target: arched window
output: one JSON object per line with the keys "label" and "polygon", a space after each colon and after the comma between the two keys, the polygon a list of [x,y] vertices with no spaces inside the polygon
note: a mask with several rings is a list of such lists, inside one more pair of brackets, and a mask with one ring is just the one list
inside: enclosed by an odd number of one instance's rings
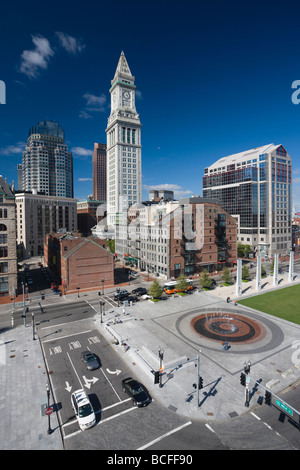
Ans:
{"label": "arched window", "polygon": [[2,224],[0,224],[0,231],[7,231],[7,229],[6,225]]}

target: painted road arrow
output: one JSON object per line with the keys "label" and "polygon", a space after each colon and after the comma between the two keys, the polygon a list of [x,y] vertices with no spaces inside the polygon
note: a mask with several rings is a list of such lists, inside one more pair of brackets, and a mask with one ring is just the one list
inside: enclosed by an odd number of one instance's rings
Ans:
{"label": "painted road arrow", "polygon": [[91,379],[87,379],[84,375],[83,377],[85,384],[83,385],[89,389],[90,389],[91,385],[92,384],[94,384],[97,380],[98,382],[98,378],[94,377]]}
{"label": "painted road arrow", "polygon": [[114,374],[119,375],[121,372],[121,370],[116,369],[115,371],[111,371],[111,370],[107,368],[108,369],[106,369],[109,374]]}
{"label": "painted road arrow", "polygon": [[66,383],[66,385],[65,389],[69,392],[71,392],[72,386],[70,386],[68,382],[64,382]]}

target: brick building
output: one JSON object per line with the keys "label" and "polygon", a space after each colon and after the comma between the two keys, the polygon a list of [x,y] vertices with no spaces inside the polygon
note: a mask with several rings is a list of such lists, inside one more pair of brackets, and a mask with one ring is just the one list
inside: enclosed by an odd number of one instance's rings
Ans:
{"label": "brick building", "polygon": [[17,292],[18,283],[17,282],[17,265],[16,232],[16,212],[15,197],[13,191],[3,178],[4,177],[0,176],[0,297],[7,296],[11,296]]}
{"label": "brick building", "polygon": [[44,251],[45,263],[51,270],[65,293],[79,289],[101,289],[105,287],[114,285],[114,265],[113,256],[107,248],[106,240],[102,240],[92,236],[88,237],[82,237],[78,234],[65,232],[67,233],[52,233],[46,237]]}
{"label": "brick building", "polygon": [[197,197],[192,197],[176,201],[153,203],[145,203],[131,206],[128,210],[128,215],[127,219],[130,223],[121,227],[118,234],[119,238],[116,242],[116,250],[121,259],[123,254],[125,263],[127,258],[124,254],[129,255],[140,269],[163,276],[165,278],[177,277],[181,274],[188,276],[196,274],[206,269],[210,272],[222,270],[224,266],[233,266],[237,252],[237,224],[235,219],[231,216],[218,204],[216,200]]}

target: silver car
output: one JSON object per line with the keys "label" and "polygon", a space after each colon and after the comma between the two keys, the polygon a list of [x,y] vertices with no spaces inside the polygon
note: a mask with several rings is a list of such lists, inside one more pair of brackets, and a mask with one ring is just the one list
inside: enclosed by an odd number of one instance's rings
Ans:
{"label": "silver car", "polygon": [[99,368],[100,367],[98,359],[94,354],[89,351],[83,351],[81,355],[81,361],[85,363],[86,365],[87,370],[94,370]]}

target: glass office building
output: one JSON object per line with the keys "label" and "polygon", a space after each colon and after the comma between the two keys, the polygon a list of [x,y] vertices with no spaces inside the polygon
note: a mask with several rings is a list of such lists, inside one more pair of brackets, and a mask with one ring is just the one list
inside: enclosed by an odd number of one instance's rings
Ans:
{"label": "glass office building", "polygon": [[292,194],[291,177],[292,168],[291,158],[282,145],[271,144],[222,158],[204,170],[203,185],[203,197],[218,199],[222,207],[229,213],[236,218],[238,225],[238,241],[252,246],[254,254],[258,251],[263,255],[273,256],[274,253],[284,254],[288,253],[291,246]]}
{"label": "glass office building", "polygon": [[72,154],[68,151],[68,147],[65,143],[65,136],[64,131],[60,125],[55,121],[40,121],[34,126],[30,128],[26,147],[23,153],[22,168],[22,189],[25,191],[33,191],[42,192],[50,196],[73,197],[73,161]]}

